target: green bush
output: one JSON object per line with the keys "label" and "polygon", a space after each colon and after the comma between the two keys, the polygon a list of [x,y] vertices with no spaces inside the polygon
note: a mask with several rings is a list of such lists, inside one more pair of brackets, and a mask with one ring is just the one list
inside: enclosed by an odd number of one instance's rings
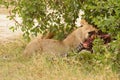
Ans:
{"label": "green bush", "polygon": [[[59,1],[61,0],[56,1],[52,0],[33,0],[35,1],[31,0],[18,0],[20,1],[15,2],[17,1],[12,1],[11,4],[15,6],[13,10],[12,11],[13,14],[10,17],[10,19],[13,19],[17,13],[20,17],[21,17],[23,21],[21,25],[17,24],[17,29],[18,27],[19,26],[24,33],[24,37],[28,39],[30,34],[37,35],[39,33],[46,34],[47,32],[51,32],[55,34],[55,38],[57,39],[61,39],[65,37],[68,33],[70,33],[75,26],[75,20],[77,17],[79,8],[77,7],[76,6],[76,5],[73,0]],[[61,23],[61,21],[60,21],[63,16],[64,20],[67,23]],[[47,12],[48,9],[52,9],[54,11],[52,12]],[[35,21],[35,19],[38,24],[36,26]],[[11,29],[15,29],[16,28],[12,27]],[[69,4],[71,5],[68,5]]]}
{"label": "green bush", "polygon": [[[27,39],[30,34],[38,35],[37,34],[37,33],[41,33],[44,34],[47,32],[53,32],[55,35],[57,40],[63,38],[75,28],[75,22],[78,15],[79,10],[82,9],[85,13],[84,18],[90,23],[96,26],[98,27],[96,28],[103,30],[101,31],[110,33],[115,39],[119,34],[120,36],[120,17],[119,19],[120,13],[120,4],[119,6],[120,1],[118,0],[100,0],[102,1],[96,0],[75,0],[22,0],[14,1],[11,0],[11,4],[15,6],[13,10],[12,11],[13,14],[10,17],[10,19],[13,19],[17,13],[23,20],[22,25],[16,25],[18,26],[16,27],[20,26],[21,29],[24,33],[24,35]],[[61,19],[61,15],[64,19],[65,23],[61,23],[60,21]],[[47,12],[47,10],[48,8],[54,10],[56,10],[52,12]],[[35,26],[35,19],[37,23],[38,22],[37,26],[36,24]]]}
{"label": "green bush", "polygon": [[92,1],[94,0],[88,0],[90,1],[85,1],[83,8],[84,9],[86,14],[85,13],[85,18],[91,23],[96,26],[104,32],[107,32],[111,34],[113,38],[114,36],[116,39],[117,35],[120,35],[120,17],[119,19],[120,13],[119,14],[120,10],[120,4],[119,6],[120,1],[118,0],[104,0],[98,1],[100,0],[96,0]]}

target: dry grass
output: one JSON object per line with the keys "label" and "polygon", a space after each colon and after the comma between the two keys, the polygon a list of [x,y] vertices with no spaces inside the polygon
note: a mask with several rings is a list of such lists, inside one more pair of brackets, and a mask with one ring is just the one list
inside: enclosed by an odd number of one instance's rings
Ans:
{"label": "dry grass", "polygon": [[113,72],[112,71],[112,70],[104,68],[96,73],[93,72],[89,73],[82,72],[82,68],[78,65],[74,64],[70,64],[67,62],[62,58],[54,58],[54,61],[53,58],[49,55],[37,55],[30,57],[32,58],[27,58],[22,56],[22,51],[23,51],[26,44],[23,40],[16,40],[15,42],[3,44],[0,45],[0,80],[119,80],[118,76],[119,75]]}

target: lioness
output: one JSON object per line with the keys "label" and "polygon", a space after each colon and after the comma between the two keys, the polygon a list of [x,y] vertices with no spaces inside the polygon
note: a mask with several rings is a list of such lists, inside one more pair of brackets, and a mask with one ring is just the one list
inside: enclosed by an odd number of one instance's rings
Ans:
{"label": "lioness", "polygon": [[89,32],[93,31],[97,31],[97,29],[93,27],[93,26],[89,24],[84,20],[82,20],[81,23],[83,26],[78,28],[78,29],[75,30],[70,34],[63,40],[62,41],[50,39],[41,39],[41,37],[39,38],[37,38],[30,42],[27,46],[24,51],[24,55],[30,55],[36,52],[37,51],[39,51],[39,53],[47,53],[55,55],[61,55],[69,52],[70,51],[74,50],[79,44],[79,43],[83,43],[89,36]]}

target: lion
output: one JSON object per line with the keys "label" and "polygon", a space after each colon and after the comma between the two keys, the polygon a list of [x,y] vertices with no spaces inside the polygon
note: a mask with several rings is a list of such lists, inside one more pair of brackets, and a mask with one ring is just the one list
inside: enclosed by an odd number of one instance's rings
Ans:
{"label": "lion", "polygon": [[78,45],[79,47],[79,44],[84,42],[89,36],[89,32],[96,31],[97,31],[97,29],[91,25],[86,22],[85,20],[81,20],[82,27],[80,27],[75,30],[70,34],[63,40],[62,41],[58,40],[50,39],[43,39],[40,37],[33,40],[27,45],[25,49],[23,54],[26,55],[31,55],[38,52],[38,53],[43,54],[47,54],[45,53],[50,54],[57,56],[59,56],[67,53],[74,50]]}

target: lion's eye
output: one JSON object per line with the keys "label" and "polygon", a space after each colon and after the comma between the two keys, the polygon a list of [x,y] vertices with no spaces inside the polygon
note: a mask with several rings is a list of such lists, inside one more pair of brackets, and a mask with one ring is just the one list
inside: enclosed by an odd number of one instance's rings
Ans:
{"label": "lion's eye", "polygon": [[92,32],[88,32],[89,37],[90,36],[96,33],[95,31],[90,31]]}

